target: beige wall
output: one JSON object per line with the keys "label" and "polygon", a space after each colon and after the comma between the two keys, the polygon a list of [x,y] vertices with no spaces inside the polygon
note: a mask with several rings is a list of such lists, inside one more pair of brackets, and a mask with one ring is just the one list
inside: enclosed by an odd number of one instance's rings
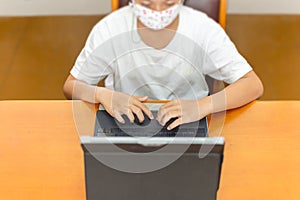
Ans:
{"label": "beige wall", "polygon": [[228,2],[228,13],[231,14],[300,14],[300,0],[227,0]]}
{"label": "beige wall", "polygon": [[[110,0],[0,0],[0,16],[20,16],[43,15],[91,15],[108,13],[111,9]],[[231,14],[300,14],[300,0],[228,0],[228,13]]]}
{"label": "beige wall", "polygon": [[111,9],[110,0],[0,0],[0,16],[21,16],[44,15],[92,15],[108,13]]}

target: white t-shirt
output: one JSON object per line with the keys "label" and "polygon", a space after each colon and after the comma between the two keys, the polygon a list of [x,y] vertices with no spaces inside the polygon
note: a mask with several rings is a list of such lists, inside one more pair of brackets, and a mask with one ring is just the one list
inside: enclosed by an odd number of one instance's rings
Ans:
{"label": "white t-shirt", "polygon": [[141,39],[137,31],[137,20],[131,7],[127,6],[114,12],[103,19],[94,27],[89,36],[85,46],[78,57],[71,73],[76,79],[84,81],[89,84],[96,84],[106,77],[105,86],[115,90],[138,96],[149,96],[150,99],[189,99],[189,100],[202,98],[208,95],[208,87],[205,81],[205,75],[208,75],[215,79],[223,81],[230,84],[238,80],[252,69],[245,59],[239,54],[236,48],[222,28],[205,14],[183,5],[179,15],[179,25],[176,34],[169,44],[163,50],[158,50],[148,46]]}

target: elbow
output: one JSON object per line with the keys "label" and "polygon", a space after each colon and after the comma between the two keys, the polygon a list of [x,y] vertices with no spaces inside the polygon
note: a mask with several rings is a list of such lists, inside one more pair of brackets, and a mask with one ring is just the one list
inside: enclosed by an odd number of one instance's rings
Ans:
{"label": "elbow", "polygon": [[252,92],[251,92],[253,100],[258,99],[262,97],[264,93],[264,88],[263,84],[261,80],[254,71],[253,71],[248,74],[249,81],[248,84],[249,89],[250,87]]}
{"label": "elbow", "polygon": [[66,81],[63,86],[62,91],[63,89],[63,93],[66,99],[68,100],[72,100],[72,96],[71,91],[70,93],[71,88],[68,82],[69,81]]}
{"label": "elbow", "polygon": [[256,86],[257,84],[256,89],[256,99],[258,99],[262,97],[264,93],[264,87],[262,82],[257,76],[257,82]]}

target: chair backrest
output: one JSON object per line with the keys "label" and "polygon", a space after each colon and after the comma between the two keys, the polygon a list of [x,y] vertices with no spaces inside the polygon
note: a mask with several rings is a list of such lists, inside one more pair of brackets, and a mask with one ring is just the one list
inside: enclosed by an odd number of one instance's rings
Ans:
{"label": "chair backrest", "polygon": [[[226,0],[185,0],[184,4],[190,7],[203,12],[220,24],[223,28],[225,28],[226,22]],[[124,6],[128,5],[129,1],[130,0],[111,0],[112,2],[112,9],[113,11]]]}

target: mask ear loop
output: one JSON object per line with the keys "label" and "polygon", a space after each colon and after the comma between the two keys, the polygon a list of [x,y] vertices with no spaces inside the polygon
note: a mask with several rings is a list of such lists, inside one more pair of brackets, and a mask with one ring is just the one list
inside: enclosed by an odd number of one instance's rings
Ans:
{"label": "mask ear loop", "polygon": [[[141,39],[138,34],[138,31],[137,29],[135,30],[135,25],[137,22],[137,18],[134,12],[132,14],[132,20],[131,35],[131,39],[133,43],[138,44],[141,42]],[[129,6],[133,9],[134,9],[134,0],[132,0],[129,2]],[[135,40],[134,35],[135,31],[137,32],[137,34],[136,34],[138,38],[139,39]]]}

